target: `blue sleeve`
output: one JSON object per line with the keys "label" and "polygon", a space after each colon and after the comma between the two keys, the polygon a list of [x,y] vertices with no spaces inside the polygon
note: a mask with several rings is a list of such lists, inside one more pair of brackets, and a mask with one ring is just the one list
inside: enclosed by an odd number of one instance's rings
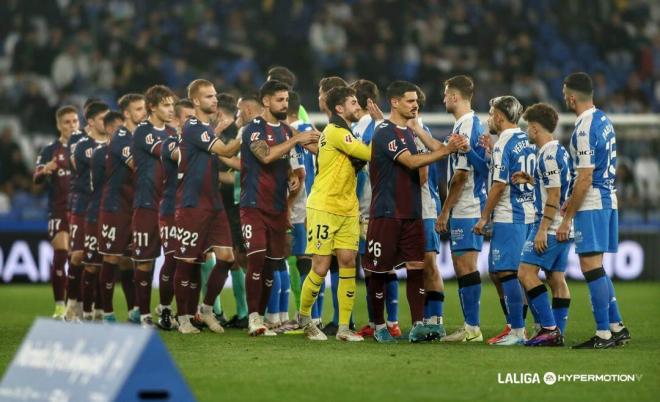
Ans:
{"label": "blue sleeve", "polygon": [[375,131],[375,122],[372,118],[371,122],[370,122],[362,135],[362,140],[364,144],[369,145],[372,139],[373,135]]}
{"label": "blue sleeve", "polygon": [[468,153],[465,154],[469,162],[475,169],[480,175],[487,176],[489,172],[488,164],[483,156],[476,152],[474,148],[471,148]]}
{"label": "blue sleeve", "polygon": [[364,191],[364,187],[366,180],[366,172],[362,169],[358,171],[357,178],[357,182],[356,193],[359,200],[362,196]]}

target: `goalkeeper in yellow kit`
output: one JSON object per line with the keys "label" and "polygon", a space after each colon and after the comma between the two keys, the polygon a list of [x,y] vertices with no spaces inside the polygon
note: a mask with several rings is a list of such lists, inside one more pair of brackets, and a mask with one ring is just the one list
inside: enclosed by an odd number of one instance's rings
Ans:
{"label": "goalkeeper in yellow kit", "polygon": [[308,340],[327,340],[326,336],[314,323],[311,318],[311,308],[328,271],[334,251],[339,265],[339,283],[337,292],[339,304],[339,327],[335,338],[344,341],[363,341],[362,337],[349,330],[349,322],[354,303],[356,287],[356,269],[355,264],[360,234],[358,200],[356,193],[357,178],[356,173],[371,157],[371,150],[352,133],[350,125],[358,120],[358,113],[361,108],[357,101],[354,89],[347,87],[336,87],[327,92],[326,105],[332,113],[330,119],[319,140],[319,149],[317,157],[317,172],[307,203],[307,245],[306,254],[312,254],[312,267],[302,286],[299,322]]}

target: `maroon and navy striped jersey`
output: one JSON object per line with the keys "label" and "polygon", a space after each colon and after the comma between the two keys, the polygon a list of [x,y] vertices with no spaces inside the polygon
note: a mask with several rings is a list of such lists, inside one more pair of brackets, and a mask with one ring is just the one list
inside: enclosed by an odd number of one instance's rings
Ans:
{"label": "maroon and navy striped jersey", "polygon": [[212,145],[220,139],[215,137],[213,130],[209,124],[200,121],[195,118],[190,118],[184,124],[179,145],[178,185],[176,195],[176,208],[196,208],[213,211],[219,211],[224,208],[220,197],[218,176],[219,170],[219,158],[211,152]]}
{"label": "maroon and navy striped jersey", "polygon": [[164,179],[162,197],[160,202],[159,215],[162,216],[174,215],[176,206],[176,195],[178,180],[178,164],[171,156],[178,147],[179,137],[175,135],[169,137],[163,141],[161,156],[161,160],[163,167],[164,175]]}
{"label": "maroon and navy striped jersey", "polygon": [[[42,149],[37,158],[36,162],[35,177],[38,183],[45,180],[48,196],[48,206],[50,214],[57,213],[65,213],[68,209],[68,196],[70,189],[70,179],[71,173],[69,159],[68,145],[56,140]],[[42,175],[41,170],[53,159],[57,165],[57,169],[49,176]]]}
{"label": "maroon and navy striped jersey", "polygon": [[288,140],[292,134],[289,127],[281,123],[276,125],[266,122],[263,118],[259,117],[244,127],[242,134],[241,155],[241,185],[240,208],[257,208],[268,212],[279,213],[287,210],[288,173],[289,169],[288,152],[279,160],[263,165],[250,150],[250,145],[256,141],[265,141],[269,147],[275,146]]}
{"label": "maroon and navy striped jersey", "polygon": [[94,149],[100,144],[87,135],[78,141],[73,152],[73,159],[75,162],[75,168],[72,172],[72,181],[73,183],[71,197],[71,212],[74,214],[85,214],[87,210],[90,194],[91,196],[90,185],[90,178],[91,160]]}
{"label": "maroon and navy striped jersey", "polygon": [[418,168],[411,170],[396,161],[403,152],[408,151],[412,154],[418,154],[414,141],[414,133],[408,127],[400,127],[386,120],[377,127],[372,140],[372,158],[369,166],[372,190],[372,199],[370,211],[370,217],[374,218],[383,217],[401,219],[422,219],[421,188]]}
{"label": "maroon and navy striped jersey", "polygon": [[128,164],[132,160],[131,141],[132,135],[126,127],[120,127],[111,139],[107,152],[105,163],[105,176],[101,201],[101,210],[107,212],[121,212],[130,214],[132,210],[132,205],[134,194],[134,190],[133,173]]}
{"label": "maroon and navy striped jersey", "polygon": [[69,188],[67,192],[67,206],[70,211],[72,208],[72,198],[74,183],[73,177],[75,174],[75,170],[71,163],[76,146],[80,139],[87,137],[86,131],[79,130],[71,134],[67,143],[68,153],[67,158],[67,162],[69,162],[69,167],[71,174],[69,182]]}
{"label": "maroon and navy striped jersey", "polygon": [[158,210],[163,188],[163,170],[160,158],[162,143],[168,136],[167,132],[165,127],[157,128],[149,121],[145,120],[138,125],[133,133],[132,142],[132,152],[136,168],[135,173],[135,192],[133,205],[133,209],[144,208]]}
{"label": "maroon and navy striped jersey", "polygon": [[90,195],[87,209],[86,220],[89,222],[97,222],[98,218],[101,201],[103,190],[103,186],[105,178],[105,165],[108,147],[107,142],[94,147],[90,164],[90,178],[89,183]]}

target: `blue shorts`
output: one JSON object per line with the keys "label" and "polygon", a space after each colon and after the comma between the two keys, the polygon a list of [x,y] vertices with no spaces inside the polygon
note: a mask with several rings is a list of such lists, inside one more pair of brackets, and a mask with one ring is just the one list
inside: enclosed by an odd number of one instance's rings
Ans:
{"label": "blue shorts", "polygon": [[547,271],[558,272],[565,272],[568,264],[568,256],[572,241],[561,242],[557,241],[556,236],[548,234],[547,239],[548,247],[545,252],[539,254],[534,248],[534,240],[538,230],[538,225],[534,225],[525,242],[521,256],[521,262],[539,267]]}
{"label": "blue shorts", "polygon": [[293,224],[292,237],[292,246],[291,255],[296,256],[306,255],[305,254],[307,243],[306,234],[307,236],[305,225],[304,223],[297,223]]}
{"label": "blue shorts", "polygon": [[435,230],[435,219],[430,218],[430,219],[423,219],[424,226],[425,246],[425,252],[431,252],[440,253],[440,246],[438,234]]}
{"label": "blue shorts", "polygon": [[577,254],[590,253],[612,253],[617,252],[618,246],[618,211],[614,209],[599,210],[578,211],[575,216],[574,221],[575,241]]}
{"label": "blue shorts", "polygon": [[490,244],[489,259],[489,272],[510,271],[517,271],[520,263],[520,259],[522,250],[529,233],[534,225],[530,224],[498,223],[493,223],[493,230]]}
{"label": "blue shorts", "polygon": [[483,243],[483,236],[474,233],[473,228],[477,223],[479,219],[477,218],[450,218],[449,224],[451,241],[450,244],[450,248],[453,253],[469,251],[481,251]]}

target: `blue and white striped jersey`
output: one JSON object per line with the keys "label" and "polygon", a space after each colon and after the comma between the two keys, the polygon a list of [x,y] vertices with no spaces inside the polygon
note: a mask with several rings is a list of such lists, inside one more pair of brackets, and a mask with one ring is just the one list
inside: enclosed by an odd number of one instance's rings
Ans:
{"label": "blue and white striped jersey", "polygon": [[[358,195],[360,214],[364,217],[368,217],[371,201],[371,185],[369,175],[368,163],[363,169],[358,172],[357,197]],[[359,138],[365,144],[369,145],[375,131],[378,122],[374,121],[369,114],[365,114],[352,126],[352,130],[355,136]]]}
{"label": "blue and white striped jersey", "polygon": [[[436,163],[428,164],[428,173],[426,182],[422,184],[421,195],[422,193],[422,219],[436,219],[441,210],[441,201],[438,192],[438,176]],[[420,153],[425,153],[430,152],[420,139],[416,135],[415,139],[415,143]],[[430,134],[430,128],[423,126],[426,131]]]}
{"label": "blue and white striped jersey", "polygon": [[503,130],[494,146],[493,151],[490,183],[497,181],[507,184],[494,210],[493,222],[504,223],[530,224],[535,222],[534,186],[530,184],[517,185],[512,183],[512,175],[521,170],[533,176],[536,164],[536,156],[535,147],[530,144],[526,133],[517,128]]}
{"label": "blue and white striped jersey", "polygon": [[[486,186],[487,177],[478,171],[468,159],[467,154],[456,153],[449,155],[448,172],[448,186],[450,186],[451,180],[457,170],[463,170],[468,172],[468,178],[456,204],[452,210],[451,215],[455,218],[479,218],[487,197]],[[470,148],[474,150],[482,159],[485,158],[485,148],[478,146],[479,137],[483,134],[484,129],[479,119],[475,114],[473,110],[458,118],[453,127],[452,132],[462,135],[469,142]]]}
{"label": "blue and white striped jersey", "polygon": [[608,117],[600,110],[594,107],[580,114],[577,119],[570,143],[570,150],[573,161],[573,165],[576,170],[580,168],[593,168],[592,186],[588,191],[579,211],[590,210],[617,209],[617,202],[615,182],[616,170],[616,136],[612,125]]}
{"label": "blue and white striped jersey", "polygon": [[[310,194],[315,175],[315,155],[302,146],[301,146],[304,160],[304,165],[306,173],[305,180],[305,184],[306,194]],[[298,120],[290,124],[290,126],[301,132],[309,131],[315,129],[312,125],[301,120]]]}
{"label": "blue and white striped jersey", "polygon": [[[542,218],[545,205],[548,197],[547,192],[547,188],[560,188],[560,198],[558,208],[562,205],[568,197],[570,191],[572,175],[572,162],[567,151],[556,139],[545,144],[539,151],[537,157],[537,165],[535,173],[535,204],[537,217],[537,221],[540,222]],[[557,210],[553,223],[548,227],[548,233],[554,235],[563,218]]]}

